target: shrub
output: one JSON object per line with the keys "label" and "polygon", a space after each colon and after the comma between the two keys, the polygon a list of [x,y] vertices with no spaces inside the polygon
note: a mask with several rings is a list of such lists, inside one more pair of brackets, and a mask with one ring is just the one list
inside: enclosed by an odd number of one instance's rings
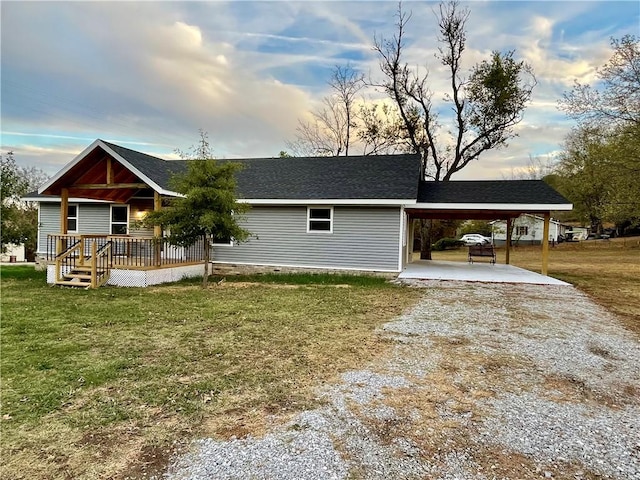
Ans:
{"label": "shrub", "polygon": [[437,251],[441,251],[449,249],[454,249],[464,245],[465,243],[453,238],[442,238],[435,243],[432,247],[432,250]]}

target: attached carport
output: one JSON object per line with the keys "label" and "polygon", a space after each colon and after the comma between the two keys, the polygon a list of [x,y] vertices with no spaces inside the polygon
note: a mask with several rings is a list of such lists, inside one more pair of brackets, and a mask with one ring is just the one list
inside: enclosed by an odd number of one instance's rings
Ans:
{"label": "attached carport", "polygon": [[[420,182],[417,201],[414,205],[405,205],[405,213],[407,217],[407,238],[412,240],[414,233],[414,219],[505,220],[507,224],[507,231],[510,232],[513,220],[524,213],[536,214],[544,218],[543,238],[549,238],[549,225],[552,211],[567,211],[572,209],[572,204],[542,180],[487,180],[477,181]],[[541,247],[542,274],[546,276],[548,271],[549,243],[543,241]],[[412,262],[411,242],[408,240],[405,259],[405,266]],[[505,264],[509,265],[511,245],[510,235],[507,235]]]}

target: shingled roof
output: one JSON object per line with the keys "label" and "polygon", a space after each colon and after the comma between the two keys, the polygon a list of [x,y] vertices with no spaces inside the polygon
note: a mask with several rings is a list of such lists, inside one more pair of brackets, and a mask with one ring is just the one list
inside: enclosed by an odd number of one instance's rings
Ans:
{"label": "shingled roof", "polygon": [[[418,155],[383,155],[377,156],[265,158],[218,160],[222,162],[233,162],[241,164],[243,168],[237,174],[238,197],[243,199],[292,200],[342,200],[359,199],[368,200],[379,199],[402,200],[414,200],[417,195],[420,160]],[[103,142],[110,148],[142,173],[166,190],[170,190],[170,179],[173,174],[184,171],[188,160],[164,160],[110,143]]]}
{"label": "shingled roof", "polygon": [[108,142],[101,141],[107,146],[154,182],[166,190],[170,190],[169,181],[173,174],[182,172],[186,170],[186,161],[182,160],[166,160],[140,152]]}
{"label": "shingled roof", "polygon": [[486,180],[482,181],[420,182],[417,200],[418,204],[510,204],[565,205],[571,203],[542,180]]}
{"label": "shingled roof", "polygon": [[420,160],[417,155],[387,155],[377,156],[272,158],[233,160],[245,166],[237,175],[239,197],[247,199],[309,199],[313,200],[378,199],[413,200],[417,197]]}
{"label": "shingled roof", "polygon": [[[477,210],[490,205],[492,210],[535,205],[534,210],[549,209],[571,209],[570,203],[547,184],[538,180],[508,180],[428,182],[419,181],[420,159],[418,155],[402,154],[373,156],[264,158],[221,160],[240,163],[243,167],[237,174],[237,198],[255,203],[335,202],[392,203],[420,209],[441,208],[460,208],[471,205]],[[188,160],[166,160],[101,140],[97,140],[39,189],[40,194],[29,195],[34,199],[43,194],[58,193],[50,186],[61,180],[73,168],[99,148],[108,153],[148,185],[162,194],[172,195],[171,176],[186,171]]]}

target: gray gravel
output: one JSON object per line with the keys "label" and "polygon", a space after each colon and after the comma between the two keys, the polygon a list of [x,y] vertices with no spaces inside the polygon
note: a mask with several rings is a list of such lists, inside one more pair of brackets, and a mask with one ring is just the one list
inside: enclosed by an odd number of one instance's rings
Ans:
{"label": "gray gravel", "polygon": [[[410,281],[413,287],[425,288],[424,298],[410,311],[386,325],[380,333],[396,340],[393,352],[360,370],[344,373],[342,381],[318,392],[327,405],[298,415],[292,420],[276,427],[262,438],[250,437],[225,441],[206,439],[194,443],[190,453],[176,459],[163,478],[177,479],[398,479],[589,478],[640,479],[640,344],[637,337],[622,328],[615,318],[572,287],[559,286]],[[505,458],[518,460],[511,472]]]}

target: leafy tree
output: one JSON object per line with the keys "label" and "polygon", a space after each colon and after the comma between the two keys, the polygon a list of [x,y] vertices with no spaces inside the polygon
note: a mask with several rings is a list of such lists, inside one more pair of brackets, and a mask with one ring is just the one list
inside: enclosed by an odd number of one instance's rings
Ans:
{"label": "leafy tree", "polygon": [[245,241],[251,234],[239,225],[240,216],[247,210],[248,206],[237,202],[235,195],[236,183],[235,174],[241,166],[232,162],[218,163],[212,158],[206,133],[201,131],[201,138],[198,144],[192,148],[195,158],[187,161],[187,172],[175,175],[171,180],[172,188],[185,196],[169,199],[167,205],[157,211],[150,212],[142,222],[146,225],[160,225],[169,231],[168,240],[172,245],[187,246],[193,245],[204,237],[204,254],[205,267],[202,286],[206,288],[209,274],[210,246],[211,241],[227,241],[231,239],[236,242]]}
{"label": "leafy tree", "polygon": [[492,225],[488,221],[482,220],[470,220],[463,223],[459,229],[459,237],[465,234],[476,233],[483,235],[487,237],[491,237],[492,231]]}
{"label": "leafy tree", "polygon": [[626,228],[635,228],[640,227],[640,124],[630,124],[615,131],[607,145],[606,168],[609,173],[608,179],[611,184],[609,195],[609,201],[606,207],[605,216],[609,221],[615,223],[619,230]]}
{"label": "leafy tree", "polygon": [[578,127],[566,138],[565,145],[558,167],[552,179],[560,190],[574,203],[574,209],[584,222],[588,222],[599,231],[603,221],[614,222],[619,229],[637,226],[640,222],[640,184],[637,180],[640,175],[640,40],[631,34],[611,41],[612,55],[604,65],[596,70],[598,80],[593,86],[576,82],[572,91],[565,93],[559,107],[578,122]]}
{"label": "leafy tree", "polygon": [[48,177],[43,171],[35,167],[21,167],[16,164],[13,152],[9,152],[0,158],[1,168],[0,174],[1,184],[0,192],[1,208],[1,248],[4,253],[8,244],[24,244],[26,257],[31,260],[36,249],[38,224],[37,206],[31,202],[24,202],[20,198],[46,181]]}
{"label": "leafy tree", "polygon": [[619,39],[611,39],[612,55],[608,62],[596,70],[597,81],[594,85],[582,84],[576,81],[574,88],[563,96],[560,106],[570,117],[576,119],[581,124],[587,126],[596,124],[601,126],[627,124],[640,124],[640,40],[632,35],[627,35]]}
{"label": "leafy tree", "polygon": [[582,221],[590,224],[595,231],[601,232],[603,221],[613,222],[620,229],[640,225],[640,184],[637,180],[640,176],[640,126],[631,124],[606,133],[599,129],[586,127],[577,128],[568,136],[553,179],[555,186],[569,199],[574,203],[574,211]]}
{"label": "leafy tree", "polygon": [[[404,12],[400,3],[396,15],[396,33],[390,38],[374,37],[374,49],[378,54],[383,80],[373,84],[385,91],[396,107],[401,121],[401,134],[399,138],[403,150],[421,154],[423,177],[438,181],[448,181],[455,174],[489,150],[506,146],[509,139],[516,135],[514,129],[521,119],[536,82],[531,67],[524,62],[515,60],[512,53],[493,52],[490,57],[466,72],[462,68],[463,55],[466,49],[466,23],[470,13],[468,9],[461,9],[456,1],[441,4],[437,16],[440,46],[436,57],[447,70],[451,90],[445,97],[445,102],[450,105],[454,117],[443,125],[439,118],[440,114],[434,102],[434,93],[429,86],[429,71],[422,73],[408,65],[404,59],[405,34],[411,15]],[[430,244],[429,221],[421,221],[421,258],[430,258]]]}

